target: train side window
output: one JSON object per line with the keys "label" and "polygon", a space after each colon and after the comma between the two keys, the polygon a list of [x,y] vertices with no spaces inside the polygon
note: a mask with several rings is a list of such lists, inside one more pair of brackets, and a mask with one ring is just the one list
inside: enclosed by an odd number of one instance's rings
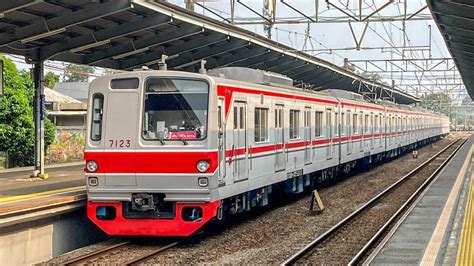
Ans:
{"label": "train side window", "polygon": [[364,133],[368,133],[369,131],[369,115],[365,115],[364,122]]}
{"label": "train side window", "polygon": [[351,126],[350,115],[350,111],[348,110],[346,114],[346,124],[348,124],[343,126],[345,127],[347,131],[347,135],[351,135],[350,126]]}
{"label": "train side window", "polygon": [[317,111],[315,113],[315,136],[318,137],[322,136],[322,122],[323,112]]}
{"label": "train side window", "polygon": [[353,131],[352,129],[353,134],[357,134],[358,132],[358,123],[357,114],[353,114],[353,118],[352,123],[353,121],[352,127],[353,125]]}
{"label": "train side window", "polygon": [[222,107],[220,106],[218,106],[218,128],[221,129],[222,127]]}
{"label": "train side window", "polygon": [[345,119],[345,113],[341,113],[341,121],[340,125],[341,123],[340,127],[341,135],[344,135],[346,130],[345,131],[346,126]]}
{"label": "train side window", "polygon": [[311,125],[311,115],[310,111],[305,111],[304,116],[304,127],[310,127]]}
{"label": "train side window", "polygon": [[275,128],[282,128],[283,126],[283,118],[282,109],[280,108],[276,109],[275,110]]}
{"label": "train side window", "polygon": [[276,109],[275,110],[275,114],[274,118],[275,116],[275,120],[274,124],[275,124],[274,128],[279,128],[278,120],[279,122],[278,117],[278,111],[280,110]]}
{"label": "train side window", "polygon": [[234,107],[233,116],[233,128],[236,129],[238,128],[238,109],[235,105]]}
{"label": "train side window", "polygon": [[375,119],[374,132],[379,132],[379,119],[378,115],[375,115]]}
{"label": "train side window", "polygon": [[242,105],[240,108],[240,129],[244,129],[244,108]]}
{"label": "train side window", "polygon": [[383,131],[382,130],[382,115],[380,115],[379,118],[379,132]]}
{"label": "train side window", "polygon": [[295,139],[299,138],[299,110],[290,110],[290,114],[289,123],[290,124],[289,129],[289,135],[290,139]]}
{"label": "train side window", "polygon": [[103,95],[99,94],[95,94],[93,97],[92,104],[92,117],[91,134],[91,138],[93,141],[97,141],[101,140],[102,127],[103,107]]}
{"label": "train side window", "polygon": [[268,140],[268,109],[260,108],[255,108],[255,113],[254,111],[255,116],[254,123],[254,141],[257,142],[264,142]]}

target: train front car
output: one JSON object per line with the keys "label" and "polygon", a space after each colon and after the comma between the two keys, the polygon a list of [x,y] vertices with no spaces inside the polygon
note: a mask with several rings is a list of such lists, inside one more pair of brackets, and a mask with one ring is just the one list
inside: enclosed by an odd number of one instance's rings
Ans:
{"label": "train front car", "polygon": [[217,133],[211,126],[218,123],[212,111],[216,105],[217,98],[212,79],[198,74],[168,71],[141,71],[98,78],[91,85],[89,95],[87,142],[85,153],[88,196],[87,215],[96,225],[109,235],[184,236],[191,235],[216,215],[222,202],[214,199],[211,192],[217,185],[216,171],[218,166]]}

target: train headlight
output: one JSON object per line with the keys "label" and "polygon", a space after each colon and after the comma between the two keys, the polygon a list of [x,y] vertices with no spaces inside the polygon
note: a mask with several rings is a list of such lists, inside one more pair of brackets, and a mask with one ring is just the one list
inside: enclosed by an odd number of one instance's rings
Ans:
{"label": "train headlight", "polygon": [[198,162],[196,166],[198,171],[202,173],[204,173],[208,170],[210,165],[209,164],[207,161],[202,160]]}
{"label": "train headlight", "polygon": [[88,161],[86,165],[86,169],[90,172],[92,173],[97,171],[98,167],[98,165],[96,161],[92,160],[90,161]]}

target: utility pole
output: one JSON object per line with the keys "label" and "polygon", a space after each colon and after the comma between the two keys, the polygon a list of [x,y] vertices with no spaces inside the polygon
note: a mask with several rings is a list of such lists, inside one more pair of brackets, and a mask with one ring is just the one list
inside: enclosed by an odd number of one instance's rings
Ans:
{"label": "utility pole", "polygon": [[192,11],[194,11],[194,0],[186,0],[186,9]]}
{"label": "utility pole", "polygon": [[263,17],[267,18],[268,22],[264,24],[264,31],[267,37],[267,38],[271,39],[272,37],[272,33],[273,23],[275,20],[275,16],[276,0],[264,0]]}

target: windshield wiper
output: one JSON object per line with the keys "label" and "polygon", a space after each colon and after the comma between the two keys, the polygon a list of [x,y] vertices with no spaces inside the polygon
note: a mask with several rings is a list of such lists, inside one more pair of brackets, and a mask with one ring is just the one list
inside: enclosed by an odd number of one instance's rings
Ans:
{"label": "windshield wiper", "polygon": [[183,142],[184,145],[188,145],[188,142],[179,136],[179,134],[175,134],[176,137]]}
{"label": "windshield wiper", "polygon": [[157,139],[160,141],[161,145],[165,145],[165,144],[164,140],[161,134],[158,134],[157,138],[158,137]]}

